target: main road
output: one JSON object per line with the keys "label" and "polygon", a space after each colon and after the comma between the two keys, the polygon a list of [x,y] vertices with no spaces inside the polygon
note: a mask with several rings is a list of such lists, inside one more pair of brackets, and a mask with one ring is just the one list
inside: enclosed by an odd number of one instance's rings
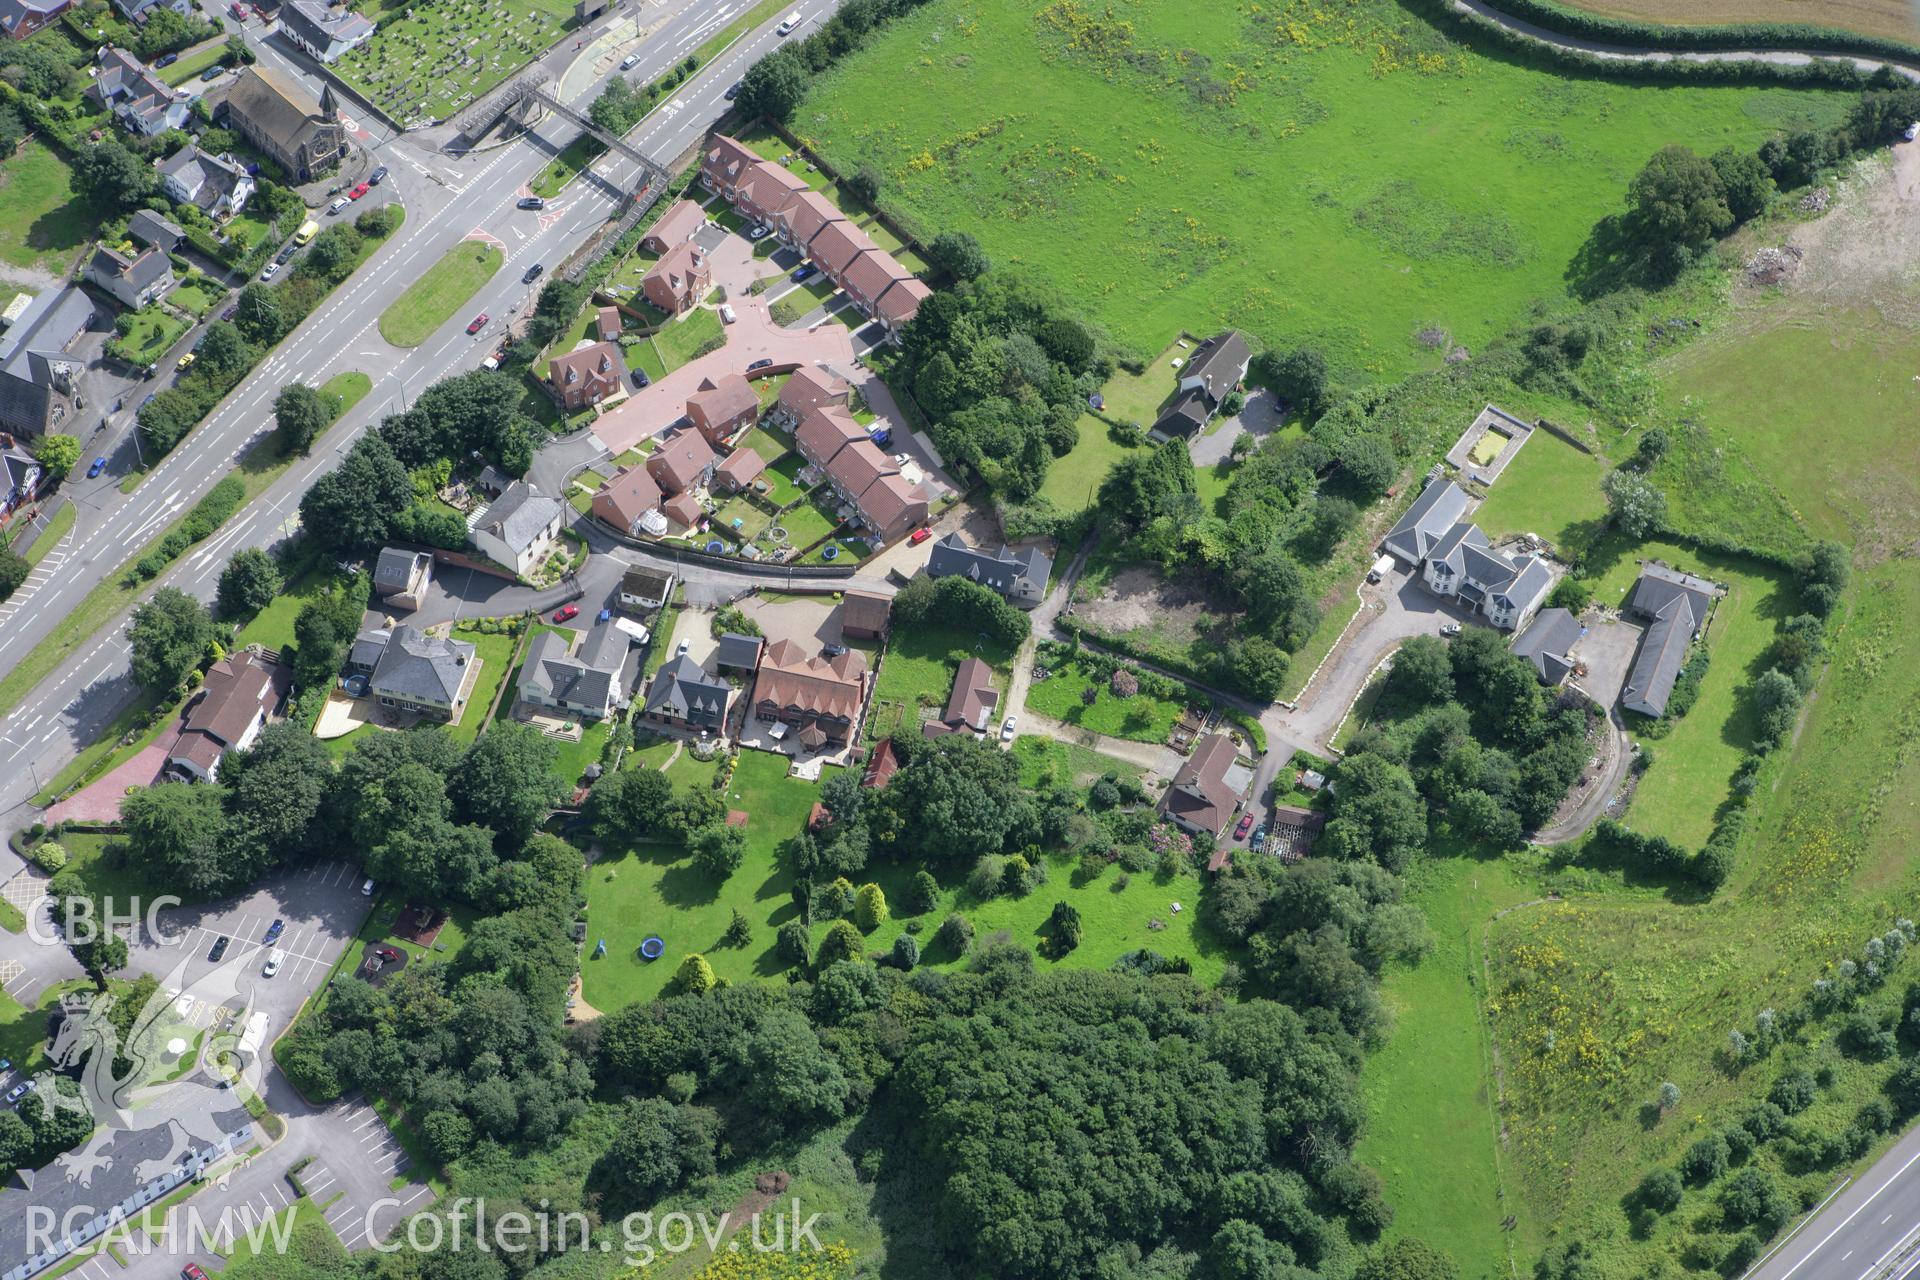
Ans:
{"label": "main road", "polygon": [[[80,518],[63,545],[59,571],[16,595],[10,617],[0,616],[0,670],[16,664],[104,578],[207,491],[270,428],[272,400],[287,382],[317,385],[342,372],[362,372],[373,379],[373,390],[265,492],[155,581],[211,600],[220,570],[237,549],[273,545],[296,527],[299,500],[317,476],[334,465],[358,435],[434,381],[479,365],[510,315],[531,306],[539,286],[521,283],[527,266],[555,266],[606,222],[637,175],[637,165],[611,156],[536,213],[515,208],[529,182],[578,132],[570,123],[550,116],[514,140],[453,157],[424,149],[409,135],[387,136],[355,120],[359,137],[389,169],[409,212],[403,229],[274,350],[129,498],[108,480],[70,482]],[[33,820],[27,799],[117,716],[138,692],[130,677],[124,614],[82,642],[0,724],[0,826],[11,830]],[[750,6],[750,0],[714,5],[668,0],[678,11],[643,5],[638,19],[645,33],[634,43],[635,15],[622,10],[548,56],[547,64],[570,104],[582,109],[614,74],[640,83],[659,77]],[[396,349],[379,336],[376,319],[413,279],[465,239],[484,239],[505,251],[506,263],[481,291],[418,348]],[[771,21],[746,33],[664,102],[628,138],[644,153],[665,164],[692,147],[729,107],[724,91],[782,39]],[[805,22],[795,39],[834,10],[838,0],[795,0]],[[273,40],[254,38],[264,59],[308,73]],[[640,56],[632,68],[595,73],[597,63],[625,53]],[[479,311],[495,318],[479,335],[466,335],[466,324]]]}
{"label": "main road", "polygon": [[1907,1280],[1920,1270],[1920,1127],[1906,1132],[1878,1162],[1831,1197],[1778,1246],[1750,1270],[1744,1280]]}

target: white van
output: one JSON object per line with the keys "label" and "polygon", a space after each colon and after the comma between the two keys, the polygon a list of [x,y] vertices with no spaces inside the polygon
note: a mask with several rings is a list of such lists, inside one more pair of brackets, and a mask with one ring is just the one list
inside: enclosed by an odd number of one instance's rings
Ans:
{"label": "white van", "polygon": [[368,878],[363,883],[361,887],[361,895],[368,897],[373,897],[375,890],[375,882],[372,878]]}
{"label": "white van", "polygon": [[285,959],[285,953],[283,949],[275,948],[270,951],[263,967],[263,976],[271,977],[276,975]]}
{"label": "white van", "polygon": [[789,35],[801,25],[804,20],[802,15],[799,11],[795,11],[784,20],[777,29],[777,34],[782,37]]}

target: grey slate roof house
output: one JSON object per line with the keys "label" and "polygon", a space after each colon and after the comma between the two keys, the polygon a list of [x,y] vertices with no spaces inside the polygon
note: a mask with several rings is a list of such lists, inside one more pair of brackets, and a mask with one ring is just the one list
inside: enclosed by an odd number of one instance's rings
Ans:
{"label": "grey slate roof house", "polygon": [[195,205],[215,218],[237,215],[244,209],[254,190],[254,180],[244,167],[229,154],[214,155],[195,145],[187,145],[159,164],[158,171],[163,189],[175,200]]}
{"label": "grey slate roof house", "polygon": [[0,429],[21,436],[37,436],[66,422],[75,410],[76,381],[85,362],[66,354],[95,319],[95,303],[80,288],[70,285],[38,295],[0,338]]}
{"label": "grey slate roof house", "polygon": [[367,676],[369,692],[383,705],[412,711],[433,719],[454,722],[460,718],[477,677],[476,647],[470,643],[426,634],[404,623],[389,630],[365,631],[354,643],[348,661],[348,670]]}
{"label": "grey slate roof house", "polygon": [[173,253],[185,238],[185,231],[174,223],[151,209],[138,209],[129,218],[128,235],[136,242],[158,248],[164,253]]}
{"label": "grey slate roof house", "polygon": [[98,69],[86,93],[114,114],[124,128],[141,136],[150,137],[170,129],[183,128],[189,118],[192,95],[169,85],[135,55],[111,46],[100,48],[97,57]]}
{"label": "grey slate roof house", "polygon": [[1540,611],[1531,624],[1513,643],[1512,652],[1530,662],[1544,683],[1557,686],[1570,674],[1576,664],[1570,652],[1586,631],[1578,619],[1565,608],[1548,608]]}
{"label": "grey slate roof house", "polygon": [[1155,422],[1153,429],[1168,436],[1193,437],[1205,428],[1226,396],[1237,387],[1245,376],[1250,362],[1250,352],[1243,336],[1237,330],[1229,330],[1202,341],[1182,365],[1176,396]]}
{"label": "grey slate roof house", "polygon": [[127,20],[143,26],[155,10],[163,8],[171,10],[184,17],[193,17],[194,9],[191,0],[113,0],[113,5]]}
{"label": "grey slate roof house", "polygon": [[373,581],[373,592],[388,607],[415,611],[421,606],[432,575],[432,556],[428,553],[388,547],[382,549],[377,558]]}
{"label": "grey slate roof house", "polygon": [[735,672],[749,676],[757,669],[765,644],[764,638],[733,633],[726,633],[719,639],[714,656],[716,669],[723,673]]}
{"label": "grey slate roof house", "polygon": [[0,29],[10,39],[23,40],[58,18],[71,4],[73,0],[0,0]]}
{"label": "grey slate roof house", "polygon": [[569,637],[549,630],[535,637],[524,663],[518,689],[520,700],[533,705],[577,713],[592,719],[602,719],[628,703],[632,669],[630,636],[607,621],[596,624],[582,640],[576,652],[569,653]]}
{"label": "grey slate roof house", "polygon": [[1671,692],[1685,664],[1688,648],[1703,626],[1715,600],[1723,592],[1712,583],[1653,561],[1643,563],[1641,575],[1626,602],[1625,611],[1649,621],[1621,696],[1625,709],[1656,718],[1663,715]]}
{"label": "grey slate roof house", "polygon": [[968,545],[957,531],[935,543],[926,566],[928,576],[935,579],[956,574],[987,586],[1020,608],[1032,609],[1043,600],[1052,568],[1052,560],[1036,547],[1019,553],[1004,545],[992,553]]}
{"label": "grey slate roof house", "polygon": [[536,487],[517,480],[488,506],[472,529],[472,538],[476,546],[487,556],[524,577],[538,560],[550,550],[559,533],[566,506],[560,500],[542,495]]}
{"label": "grey slate roof house", "polygon": [[1382,547],[1410,567],[1419,567],[1443,535],[1461,520],[1470,505],[1469,495],[1449,480],[1435,479],[1427,486],[1383,540]]}
{"label": "grey slate roof house", "polygon": [[646,611],[661,607],[670,599],[676,579],[672,572],[635,566],[626,570],[622,577],[619,593],[620,604],[623,609]]}
{"label": "grey slate roof house", "polygon": [[641,714],[646,721],[692,731],[720,732],[723,728],[732,687],[725,678],[711,675],[688,655],[681,654],[668,661],[655,676]]}
{"label": "grey slate roof house", "polygon": [[291,0],[280,7],[279,14],[280,31],[287,39],[322,63],[331,64],[343,54],[371,39],[377,25],[357,12],[333,8],[313,0]]}
{"label": "grey slate roof house", "polygon": [[1469,522],[1456,523],[1432,546],[1424,564],[1424,582],[1435,594],[1457,599],[1501,629],[1514,630],[1523,625],[1546,596],[1554,577],[1544,561],[1535,555],[1510,556],[1491,547],[1483,531]]}
{"label": "grey slate roof house", "polygon": [[130,309],[137,309],[160,297],[173,287],[174,281],[170,260],[162,250],[151,246],[131,258],[101,244],[95,250],[85,270],[85,278]]}

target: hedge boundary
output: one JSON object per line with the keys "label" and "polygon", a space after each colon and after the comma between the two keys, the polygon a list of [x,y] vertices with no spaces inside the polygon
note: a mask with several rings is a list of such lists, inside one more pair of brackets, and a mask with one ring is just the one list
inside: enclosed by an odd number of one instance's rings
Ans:
{"label": "hedge boundary", "polygon": [[1510,16],[1572,37],[1673,52],[1717,52],[1764,51],[1827,53],[1886,59],[1920,69],[1920,45],[1811,23],[1660,24],[1599,14],[1571,7],[1552,0],[1500,0],[1497,9]]}

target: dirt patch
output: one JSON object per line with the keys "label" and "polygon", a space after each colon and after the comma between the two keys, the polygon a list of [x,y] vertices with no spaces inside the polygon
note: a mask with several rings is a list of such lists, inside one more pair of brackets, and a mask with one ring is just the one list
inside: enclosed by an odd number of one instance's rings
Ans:
{"label": "dirt patch", "polygon": [[1825,214],[1792,228],[1777,253],[1797,264],[1779,279],[1749,278],[1755,288],[1781,287],[1789,297],[1817,304],[1822,310],[1864,305],[1876,308],[1891,322],[1920,327],[1920,141],[1901,144],[1858,163],[1845,178],[1831,187]]}
{"label": "dirt patch", "polygon": [[1218,616],[1220,607],[1205,590],[1185,583],[1170,581],[1153,567],[1131,566],[1118,570],[1098,595],[1075,603],[1075,614],[1098,631],[1118,635],[1146,629],[1176,645],[1197,636],[1205,620]]}

